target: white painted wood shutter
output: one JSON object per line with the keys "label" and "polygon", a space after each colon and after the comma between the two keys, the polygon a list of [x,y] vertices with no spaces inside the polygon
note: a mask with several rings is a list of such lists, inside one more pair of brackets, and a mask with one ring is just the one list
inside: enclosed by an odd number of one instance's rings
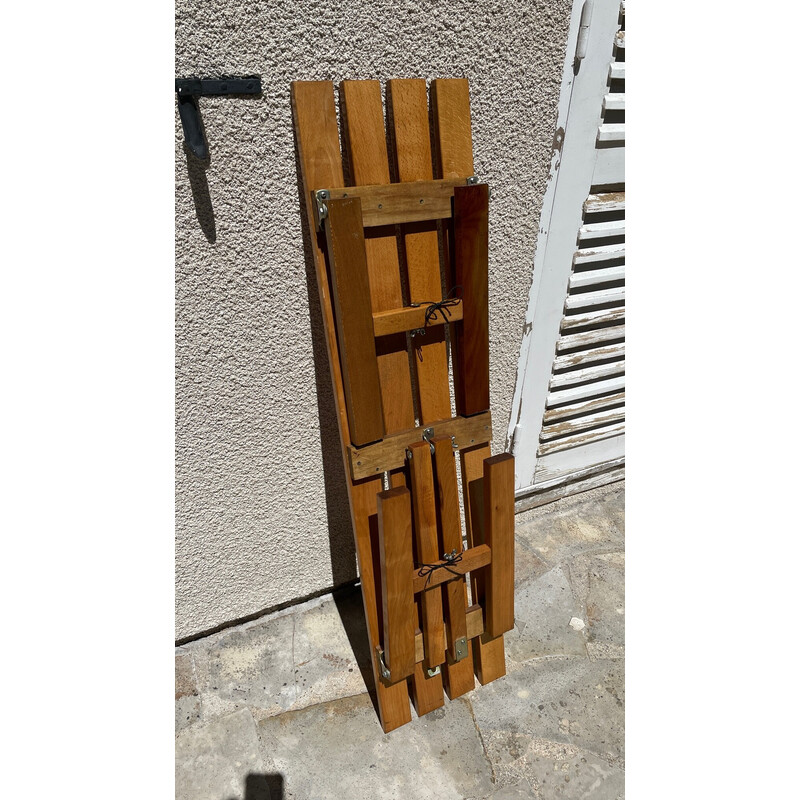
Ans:
{"label": "white painted wood shutter", "polygon": [[594,0],[584,56],[576,73],[573,62],[578,26],[585,5],[579,1],[574,8],[559,110],[559,120],[550,181],[543,207],[525,335],[522,348],[508,440],[517,461],[517,497],[541,495],[571,485],[571,492],[619,478],[624,460],[624,400],[625,206],[624,177],[625,52],[624,5],[617,0]]}

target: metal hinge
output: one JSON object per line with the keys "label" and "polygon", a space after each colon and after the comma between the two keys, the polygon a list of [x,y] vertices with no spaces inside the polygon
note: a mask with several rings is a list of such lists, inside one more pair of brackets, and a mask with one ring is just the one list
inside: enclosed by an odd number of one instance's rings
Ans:
{"label": "metal hinge", "polygon": [[580,61],[586,56],[589,34],[589,30],[593,12],[594,0],[585,0],[581,13],[576,48],[575,58],[576,62]]}

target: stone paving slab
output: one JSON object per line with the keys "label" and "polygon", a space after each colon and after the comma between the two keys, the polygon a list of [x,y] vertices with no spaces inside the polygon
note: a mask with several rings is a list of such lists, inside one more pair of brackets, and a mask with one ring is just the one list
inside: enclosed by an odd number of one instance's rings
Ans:
{"label": "stone paving slab", "polygon": [[385,798],[389,800],[460,800],[469,797],[485,797],[493,790],[491,765],[484,752],[467,702],[460,698],[388,734],[383,733],[369,696],[362,695],[258,720],[258,727],[265,764],[270,771],[284,774],[286,800],[341,800],[345,798]]}
{"label": "stone paving slab", "polygon": [[[330,798],[374,800],[378,798],[459,798],[463,800],[570,799],[613,800],[623,797],[624,608],[624,484],[614,484],[517,516],[515,586],[515,629],[506,635],[507,676],[474,691],[419,719],[385,736],[367,691],[372,682],[360,588],[337,592],[182,646],[176,650],[176,784],[178,800],[268,800]],[[581,631],[568,624],[573,616],[586,622]]]}
{"label": "stone paving slab", "polygon": [[624,658],[625,615],[624,594],[624,576],[625,552],[579,554],[569,562],[568,568],[572,585],[584,611],[587,639],[587,650],[590,658]]}
{"label": "stone paving slab", "polygon": [[[244,709],[206,723],[195,726],[180,733],[176,738],[176,800],[237,800],[245,796],[247,789],[247,776],[264,776],[266,772],[260,750],[256,727],[251,711]],[[272,800],[267,793],[262,793],[263,800]],[[251,777],[250,786],[255,784]]]}
{"label": "stone paving slab", "polygon": [[516,663],[509,664],[509,670],[516,669],[522,663],[536,657],[559,655],[587,656],[585,634],[569,627],[570,618],[582,614],[582,607],[575,598],[565,571],[562,567],[557,567],[540,576],[522,583],[515,589],[515,629],[506,634],[506,655],[509,660]]}
{"label": "stone paving slab", "polygon": [[624,546],[624,483],[618,482],[567,498],[554,503],[538,507],[518,515],[516,521],[516,537],[518,544],[524,545],[552,567],[580,553],[595,550],[621,550]]}
{"label": "stone paving slab", "polygon": [[[525,778],[541,798],[582,796],[581,791],[597,784],[589,798],[617,798],[624,765],[624,675],[622,662],[618,660],[567,659],[537,659],[499,680],[486,685],[470,696],[474,717],[488,755],[494,767],[498,788]],[[550,787],[557,771],[560,795],[545,789],[545,779]],[[561,783],[575,784],[566,795]]]}

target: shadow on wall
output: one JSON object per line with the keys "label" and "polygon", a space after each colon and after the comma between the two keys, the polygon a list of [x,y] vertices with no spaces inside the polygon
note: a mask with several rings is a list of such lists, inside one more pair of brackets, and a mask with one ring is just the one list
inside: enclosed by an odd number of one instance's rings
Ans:
{"label": "shadow on wall", "polygon": [[[284,782],[283,775],[279,773],[251,773],[247,775],[245,783],[245,792],[243,800],[284,800]],[[231,798],[228,800],[239,800],[239,798]]]}
{"label": "shadow on wall", "polygon": [[332,380],[329,366],[311,237],[302,194],[302,181],[298,147],[295,135],[294,150],[297,178],[299,209],[301,224],[309,309],[309,320],[312,343],[320,433],[321,450],[329,539],[333,588],[339,587],[357,577],[355,547],[350,517],[347,483],[344,469]]}
{"label": "shadow on wall", "polygon": [[216,242],[216,227],[214,213],[206,173],[211,163],[210,154],[207,159],[202,160],[197,158],[184,142],[183,146],[186,157],[188,175],[198,222],[207,240],[211,243]]}

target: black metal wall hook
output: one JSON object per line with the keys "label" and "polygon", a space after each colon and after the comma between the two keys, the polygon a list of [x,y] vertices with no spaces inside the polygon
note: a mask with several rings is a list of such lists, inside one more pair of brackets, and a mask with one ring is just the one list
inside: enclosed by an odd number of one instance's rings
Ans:
{"label": "black metal wall hook", "polygon": [[241,78],[201,79],[195,78],[175,78],[175,89],[178,97],[179,111],[186,143],[193,154],[200,159],[208,159],[208,146],[203,134],[200,122],[200,111],[197,98],[204,96],[237,95],[260,94],[262,90],[260,75]]}

